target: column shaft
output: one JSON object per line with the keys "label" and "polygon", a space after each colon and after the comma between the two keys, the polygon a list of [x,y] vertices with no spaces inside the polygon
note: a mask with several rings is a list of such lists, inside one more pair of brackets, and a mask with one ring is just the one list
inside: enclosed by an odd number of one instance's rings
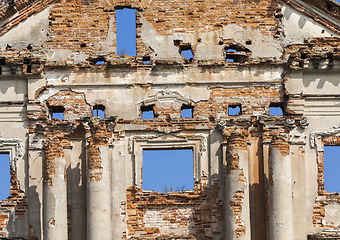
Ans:
{"label": "column shaft", "polygon": [[98,146],[91,142],[88,151],[88,168],[87,201],[87,239],[90,240],[99,239],[104,240],[108,240],[112,239],[111,210],[111,182],[110,175],[109,152],[108,146],[102,145]]}
{"label": "column shaft", "polygon": [[249,199],[248,164],[248,158],[247,145],[243,135],[233,135],[228,139],[227,152],[226,186],[225,208],[226,226],[226,233],[225,240],[232,240],[237,239],[246,240],[251,240],[250,222]]}
{"label": "column shaft", "polygon": [[63,150],[59,140],[54,138],[47,142],[45,148],[44,184],[43,201],[43,230],[44,240],[67,239],[67,189],[65,173],[65,168],[66,162]]}
{"label": "column shaft", "polygon": [[269,237],[270,240],[279,240],[294,239],[293,228],[293,216],[292,193],[291,163],[289,151],[289,144],[283,138],[274,137],[270,145],[269,166]]}

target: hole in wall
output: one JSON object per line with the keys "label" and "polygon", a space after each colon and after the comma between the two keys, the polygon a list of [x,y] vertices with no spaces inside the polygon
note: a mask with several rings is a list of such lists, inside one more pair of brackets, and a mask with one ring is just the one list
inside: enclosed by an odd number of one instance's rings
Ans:
{"label": "hole in wall", "polygon": [[179,53],[183,55],[184,59],[184,63],[192,63],[193,61],[193,55],[191,45],[190,43],[182,43],[182,40],[174,40],[174,45],[178,47],[179,49]]}
{"label": "hole in wall", "polygon": [[93,117],[96,117],[105,118],[105,107],[102,105],[96,105],[94,106],[93,107]]}
{"label": "hole in wall", "polygon": [[184,190],[194,190],[193,163],[193,149],[169,149],[155,150],[151,149],[149,150],[143,150],[142,184],[143,190],[153,190],[159,192],[180,192]]}
{"label": "hole in wall", "polygon": [[327,11],[331,11],[332,9],[332,4],[331,3],[327,1],[326,3],[326,7]]}
{"label": "hole in wall", "polygon": [[224,53],[226,62],[233,62],[238,63],[245,62],[251,54],[251,51],[240,44],[228,44],[230,45],[226,45],[224,49]]}
{"label": "hole in wall", "polygon": [[87,46],[86,43],[81,43],[80,46],[81,47],[83,48]]}
{"label": "hole in wall", "polygon": [[193,112],[194,108],[192,106],[188,105],[182,105],[181,110],[181,118],[193,118]]}
{"label": "hole in wall", "polygon": [[65,108],[61,106],[51,106],[49,107],[50,111],[50,114],[52,119],[59,120],[63,120],[64,118],[64,114]]}
{"label": "hole in wall", "polygon": [[9,196],[10,196],[10,189],[11,181],[10,183],[11,178],[10,169],[10,154],[8,153],[0,153],[0,201],[4,200],[5,199]]}
{"label": "hole in wall", "polygon": [[251,45],[252,43],[252,41],[251,40],[247,40],[246,43],[246,45]]}
{"label": "hole in wall", "polygon": [[117,51],[117,55],[120,56],[128,55],[129,56],[136,56],[136,9],[124,8],[123,9],[119,9],[115,10],[116,14],[116,35]]}
{"label": "hole in wall", "polygon": [[182,40],[173,40],[174,44],[174,46],[179,46],[181,44]]}
{"label": "hole in wall", "polygon": [[142,61],[144,62],[142,63],[148,64],[146,63],[151,63],[151,59],[150,56],[143,56]]}
{"label": "hole in wall", "polygon": [[0,65],[5,65],[6,63],[6,59],[3,57],[1,57],[0,60]]}
{"label": "hole in wall", "polygon": [[270,106],[270,115],[273,116],[280,116],[284,115],[284,108],[283,103],[271,103]]}
{"label": "hole in wall", "polygon": [[241,104],[232,104],[228,106],[228,115],[230,116],[234,116],[241,115],[242,111],[241,106]]}
{"label": "hole in wall", "polygon": [[155,118],[154,109],[153,111],[154,105],[150,105],[148,106],[141,106],[142,118],[143,119],[153,119]]}
{"label": "hole in wall", "polygon": [[32,48],[31,44],[28,44],[27,48],[28,50],[32,50]]}

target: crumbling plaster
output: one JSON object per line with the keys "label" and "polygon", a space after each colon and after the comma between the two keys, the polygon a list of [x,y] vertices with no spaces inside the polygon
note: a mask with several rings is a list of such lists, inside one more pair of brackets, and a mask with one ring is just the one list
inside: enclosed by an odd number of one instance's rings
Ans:
{"label": "crumbling plaster", "polygon": [[[334,27],[337,5],[330,11],[309,4],[304,1],[196,1],[192,2],[132,1],[69,1],[52,3],[44,1],[37,2],[37,13],[15,1],[14,14],[4,12],[0,37],[0,132],[4,139],[15,139],[24,151],[11,160],[11,195],[0,203],[0,238],[22,237],[26,239],[202,239],[240,239],[255,240],[306,239],[307,235],[327,230],[335,234],[340,228],[337,214],[340,202],[337,194],[329,193],[323,190],[323,145],[340,143],[337,131],[332,126],[339,126],[339,84],[340,64],[339,31]],[[143,149],[173,149],[192,148],[194,155],[194,189],[189,191],[164,193],[142,190]],[[115,7],[131,7],[136,9],[137,56],[117,56],[116,49]],[[231,46],[242,47],[243,61],[226,62],[225,49]],[[190,45],[194,55],[193,62],[184,62],[174,39]],[[51,119],[52,107],[65,107],[64,120]],[[152,106],[156,119],[142,119],[141,106]],[[104,105],[106,119],[91,116],[94,105]],[[270,104],[278,104],[284,111],[283,116],[270,116]],[[182,105],[193,107],[193,118],[181,118]],[[240,115],[230,116],[228,108],[236,104],[242,106]],[[15,147],[6,148],[0,143],[0,151],[14,151]],[[331,140],[319,132],[331,132]],[[150,56],[150,63],[143,63],[144,56]],[[94,65],[96,60],[105,60],[103,65]]]}

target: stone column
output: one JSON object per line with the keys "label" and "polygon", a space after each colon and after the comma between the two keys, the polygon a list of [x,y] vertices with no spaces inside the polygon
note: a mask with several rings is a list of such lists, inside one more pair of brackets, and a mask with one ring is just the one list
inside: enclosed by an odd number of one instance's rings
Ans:
{"label": "stone column", "polygon": [[45,145],[44,179],[43,200],[43,232],[44,240],[67,239],[68,232],[67,221],[67,199],[66,170],[65,168],[66,162],[62,146],[58,138],[53,137],[47,141]]}
{"label": "stone column", "polygon": [[248,165],[248,159],[247,144],[244,136],[240,134],[232,134],[227,141],[227,151],[226,184],[225,210],[226,224],[226,233],[225,240],[232,240],[237,239],[244,240],[250,240],[251,238],[250,220],[249,199]]}
{"label": "stone column", "polygon": [[87,176],[87,239],[90,240],[98,239],[105,240],[112,240],[111,207],[111,183],[110,172],[109,149],[105,132],[105,123],[99,119],[95,119],[90,122],[91,131],[92,135],[89,139],[88,152],[88,157],[87,167],[88,171]]}
{"label": "stone column", "polygon": [[293,216],[292,193],[291,163],[291,162],[288,142],[281,137],[275,136],[269,146],[269,195],[269,240],[281,240],[294,239],[293,228]]}

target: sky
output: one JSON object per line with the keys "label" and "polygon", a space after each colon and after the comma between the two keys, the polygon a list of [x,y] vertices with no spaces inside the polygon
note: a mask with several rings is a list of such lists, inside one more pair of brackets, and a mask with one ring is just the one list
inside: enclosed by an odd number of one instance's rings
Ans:
{"label": "sky", "polygon": [[[172,187],[173,189],[185,187],[185,189],[193,189],[193,169],[192,150],[185,150],[168,151],[162,150],[155,151],[147,150],[143,152],[144,158],[144,166],[143,173],[144,179],[143,186],[146,189],[164,191],[165,187],[169,189]],[[136,55],[135,10],[128,9],[116,10],[117,22],[117,51],[118,55],[126,54],[132,56]],[[325,146],[325,159],[324,163],[325,173],[325,189],[330,192],[340,192],[340,174],[337,173],[340,168],[340,146]],[[0,154],[0,200],[6,199],[9,195],[10,176],[9,163],[9,154]],[[148,175],[153,175],[156,171],[159,177],[155,179],[169,178],[168,182],[161,180],[157,181],[148,179]],[[238,115],[240,109],[236,108],[230,108],[230,115]],[[182,51],[186,59],[192,58],[192,53],[189,51]],[[193,113],[185,109],[181,117],[190,117]],[[152,111],[143,116],[144,119],[149,119],[154,117]],[[282,113],[278,108],[270,115],[281,115]],[[180,174],[177,166],[182,166],[184,172]],[[103,113],[98,112],[97,114],[102,117]],[[63,117],[58,115],[54,117],[61,118]],[[189,176],[187,179],[180,176]],[[153,172],[153,174],[148,174],[148,171]],[[336,0],[339,4],[340,0]],[[126,27],[128,26],[135,26],[133,27]]]}

